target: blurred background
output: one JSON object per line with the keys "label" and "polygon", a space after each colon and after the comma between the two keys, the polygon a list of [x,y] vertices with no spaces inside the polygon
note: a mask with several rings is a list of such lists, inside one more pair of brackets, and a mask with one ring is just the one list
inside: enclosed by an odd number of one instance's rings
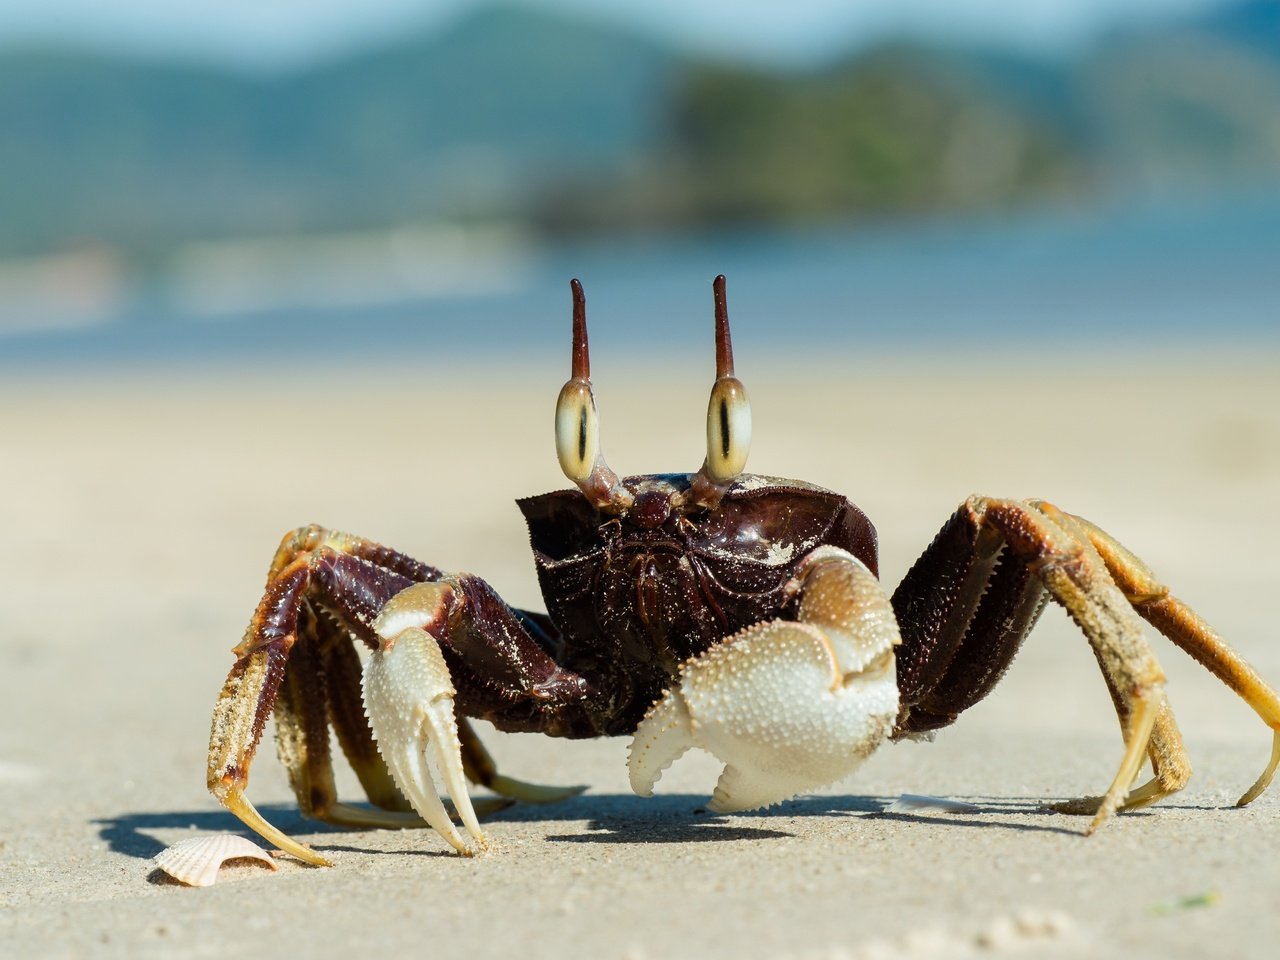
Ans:
{"label": "blurred background", "polygon": [[[0,925],[49,954],[49,936],[67,935],[76,955],[170,956],[155,945],[174,930],[206,934],[198,949],[260,949],[262,923],[292,944],[369,936],[420,945],[423,930],[453,930],[473,956],[491,955],[492,886],[499,864],[519,875],[520,944],[540,956],[567,943],[617,957],[622,932],[653,949],[627,956],[813,956],[857,930],[903,936],[939,921],[986,915],[1044,881],[1040,903],[1064,907],[1127,955],[1209,956],[1274,917],[1276,789],[1249,811],[1223,811],[1267,761],[1267,732],[1223,687],[1162,640],[1154,639],[1197,772],[1189,792],[1146,818],[1074,847],[1043,799],[1100,791],[1120,758],[1116,721],[1086,642],[1055,607],[993,696],[930,746],[882,750],[855,779],[830,791],[857,799],[835,813],[816,800],[823,836],[867,855],[836,858],[867,872],[858,890],[884,889],[852,915],[848,884],[830,883],[831,843],[815,840],[797,860],[805,906],[767,911],[770,934],[743,920],[789,883],[769,870],[742,880],[767,842],[779,861],[803,852],[785,805],[765,838],[752,817],[689,831],[716,764],[691,754],[659,788],[677,792],[657,806],[630,795],[623,741],[570,744],[530,735],[484,735],[508,774],[592,791],[557,810],[498,817],[499,854],[468,875],[451,858],[364,856],[435,849],[431,836],[314,833],[266,741],[249,792],[285,829],[339,852],[343,869],[273,888],[277,910],[262,911],[259,887],[229,892],[249,924],[144,883],[146,859],[193,826],[239,829],[205,792],[209,714],[282,533],[308,521],[353,531],[450,570],[471,570],[515,605],[542,608],[516,498],[566,486],[552,452],[554,397],[569,372],[569,277],[581,277],[589,300],[593,369],[607,459],[621,474],[696,470],[713,367],[711,279],[725,272],[739,375],[751,391],[755,431],[748,470],[798,477],[850,495],[876,523],[891,585],[969,493],[1047,497],[1115,532],[1253,661],[1265,678],[1280,679],[1274,640],[1275,543],[1280,542],[1280,0],[0,0]],[[1004,798],[991,830],[897,832],[870,812],[901,792]],[[1221,889],[1216,926],[1154,928],[1151,904]],[[618,868],[571,917],[550,861],[577,876],[586,855]],[[669,883],[668,862],[700,863],[716,877],[697,889]],[[598,838],[599,817],[640,825],[606,848],[553,841]],[[1204,875],[1179,888],[1169,857]],[[670,903],[643,910],[637,885]]]}
{"label": "blurred background", "polygon": [[477,323],[525,351],[559,343],[569,275],[580,275],[601,304],[592,320],[611,343],[685,343],[692,316],[683,292],[697,288],[700,324],[710,276],[726,271],[744,334],[782,342],[803,330],[814,341],[907,343],[936,350],[1006,338],[1272,338],[1280,303],[1280,0],[1129,0],[1020,4],[1013,0],[732,3],[618,5],[588,0],[393,0],[198,4],[51,0],[0,8],[0,363],[399,354],[408,346],[475,354],[491,349]]}

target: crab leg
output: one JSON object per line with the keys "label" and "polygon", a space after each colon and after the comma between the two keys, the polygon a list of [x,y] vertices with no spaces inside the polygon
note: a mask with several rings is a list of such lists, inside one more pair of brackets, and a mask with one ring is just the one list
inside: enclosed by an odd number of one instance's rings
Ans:
{"label": "crab leg", "polygon": [[[237,651],[238,656],[215,706],[210,739],[208,782],[211,792],[246,824],[290,854],[316,865],[329,865],[323,857],[271,826],[244,796],[249,770],[268,716],[276,711],[278,748],[303,813],[334,822],[365,826],[416,826],[416,819],[361,810],[336,802],[329,751],[318,619],[304,597],[316,587],[346,614],[345,620],[354,630],[371,618],[383,600],[411,583],[409,573],[421,575],[437,572],[411,560],[403,573],[385,569],[360,555],[386,558],[392,551],[356,538],[310,526],[286,537],[273,562],[267,588]],[[339,590],[338,581],[359,582],[363,588],[357,592]]]}
{"label": "crab leg", "polygon": [[[1087,798],[1064,805],[1069,809],[1087,809],[1096,814],[1088,832],[1095,830],[1129,798],[1131,787],[1154,735],[1159,738],[1153,756],[1158,775],[1171,783],[1189,771],[1178,766],[1185,759],[1177,729],[1164,705],[1164,675],[1141,631],[1140,621],[1092,546],[1031,502],[972,497],[961,507],[894,594],[894,606],[901,612],[907,641],[904,657],[908,664],[926,664],[937,651],[936,637],[929,636],[927,616],[920,617],[934,602],[921,602],[919,581],[934,573],[963,569],[974,557],[1001,545],[1007,556],[1001,561],[1026,567],[1085,633],[1112,692],[1124,732],[1126,751],[1116,775],[1103,798]],[[1157,799],[1169,784],[1158,782],[1140,788],[1132,798],[1135,806]],[[916,690],[907,702],[906,721],[909,725],[911,704],[922,700],[923,694]],[[976,647],[963,651],[963,659],[984,654]],[[1016,642],[1006,647],[1010,657]]]}
{"label": "crab leg", "polygon": [[1280,764],[1280,697],[1208,624],[1158,580],[1144,562],[1104,531],[1083,518],[1063,514],[1050,504],[1040,504],[1040,509],[1050,516],[1062,516],[1080,527],[1099,554],[1120,589],[1139,614],[1169,639],[1208,669],[1247,703],[1274,732],[1271,758],[1261,776],[1237,801],[1242,806],[1252,802],[1269,786]]}
{"label": "crab leg", "polygon": [[[363,667],[350,639],[344,636],[336,636],[322,644],[323,668],[329,720],[345,757],[352,768],[371,803],[389,812],[410,813],[412,807],[397,786],[380,755],[364,712],[361,686]],[[413,822],[418,825],[426,825],[414,815]],[[317,623],[323,628],[325,621],[322,617]]]}
{"label": "crab leg", "polygon": [[470,781],[480,785],[509,800],[536,804],[557,802],[580,794],[587,789],[585,785],[563,787],[530,783],[500,774],[492,758],[466,718],[458,718],[458,728],[461,746],[461,760],[465,774]]}
{"label": "crab leg", "polygon": [[628,757],[633,791],[647,797],[667,766],[694,745],[708,751],[726,764],[709,807],[720,812],[747,810],[775,803],[846,777],[888,736],[899,706],[892,648],[900,641],[892,609],[877,579],[851,554],[830,546],[815,549],[800,566],[791,588],[799,595],[797,621],[774,620],[753,625],[683,665],[679,682],[654,705],[636,730]]}
{"label": "crab leg", "polygon": [[[291,652],[274,711],[278,755],[288,775],[303,814],[332,824],[363,829],[406,829],[430,826],[412,811],[378,753],[366,718],[361,711],[360,666],[349,638],[343,636],[306,602],[299,609],[297,641]],[[328,729],[330,721],[369,798],[384,809],[371,810],[338,801],[336,794]],[[487,814],[510,805],[508,800],[495,798],[475,804],[479,814]]]}
{"label": "crab leg", "polygon": [[[1010,552],[1002,555],[1003,539],[994,527],[974,528],[970,514],[962,509],[953,516],[895,590],[894,601],[905,642],[898,655],[902,704],[894,739],[919,737],[954,722],[959,714],[984,698],[1004,674],[1050,597],[1032,564]],[[1149,783],[1130,791],[1120,809],[1140,807],[1183,788],[1192,773],[1172,711],[1166,700],[1157,714],[1146,751],[1157,776]],[[1102,671],[1123,732],[1129,723],[1130,705],[1116,678],[1103,667]],[[1059,812],[1096,814],[1102,797],[1088,797],[1052,805]],[[1098,569],[1103,562],[1076,531],[1063,526]]]}
{"label": "crab leg", "polygon": [[[351,643],[362,641],[377,649],[386,642],[370,627],[389,600],[418,580],[443,578],[440,571],[373,542],[312,526],[287,534],[273,560],[266,588],[215,706],[210,736],[208,786],[215,797],[253,829],[285,851],[315,865],[328,865],[328,860],[271,826],[244,796],[250,767],[268,717],[275,713],[278,749],[303,813],[326,821],[356,827],[402,828],[423,826],[379,752],[362,709],[361,669]],[[489,631],[461,627],[453,632],[459,669],[479,671],[499,687],[501,703],[521,718],[547,705],[581,712],[582,683],[572,674],[563,674],[534,641],[546,632],[537,617],[507,608],[478,577],[449,578],[453,590],[472,598]],[[331,723],[342,747],[378,811],[340,803],[335,796],[327,723]],[[497,797],[466,806],[475,815],[508,806],[511,797]],[[508,793],[521,794],[522,784],[499,777],[490,764],[488,776],[499,788],[513,784]],[[529,788],[527,795],[553,799],[552,788]],[[464,621],[473,612],[458,602]]]}
{"label": "crab leg", "polygon": [[244,795],[249,768],[284,677],[287,657],[296,637],[296,611],[309,580],[305,567],[280,570],[270,581],[245,637],[250,646],[243,645],[219,696],[212,719],[208,765],[208,787],[215,797],[244,823],[284,851],[318,867],[331,865],[325,858],[292,839],[267,822]]}

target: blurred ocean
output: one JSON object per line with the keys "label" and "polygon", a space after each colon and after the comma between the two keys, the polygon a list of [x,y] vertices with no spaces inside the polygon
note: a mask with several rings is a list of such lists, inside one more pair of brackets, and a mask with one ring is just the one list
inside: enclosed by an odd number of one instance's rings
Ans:
{"label": "blurred ocean", "polygon": [[[776,348],[912,347],[934,352],[1032,348],[1081,340],[1134,347],[1157,340],[1174,347],[1239,346],[1280,342],[1280,195],[1272,193],[1187,202],[1184,206],[1134,204],[1005,218],[955,219],[787,232],[772,230],[540,247],[511,232],[482,237],[400,232],[334,236],[283,248],[257,242],[225,243],[182,253],[173,268],[142,283],[110,283],[79,262],[0,273],[0,365],[248,364],[281,360],[420,358],[428,365],[452,359],[503,358],[567,351],[570,277],[581,277],[587,290],[593,346],[603,352],[692,353],[709,344],[712,276],[725,272],[736,338]],[[73,289],[50,309],[46,294],[87,275],[98,283],[84,298]]]}

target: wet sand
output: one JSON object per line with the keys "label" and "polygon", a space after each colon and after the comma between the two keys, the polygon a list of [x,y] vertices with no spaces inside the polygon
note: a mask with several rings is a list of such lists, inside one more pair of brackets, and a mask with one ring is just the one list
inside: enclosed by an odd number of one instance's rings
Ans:
{"label": "wet sand", "polygon": [[[334,869],[234,867],[212,889],[185,889],[156,879],[149,858],[179,838],[241,828],[204,790],[208,716],[280,535],[309,520],[358,532],[446,568],[482,573],[515,605],[541,606],[515,497],[560,487],[549,419],[562,370],[451,370],[446,374],[332,367],[277,383],[267,373],[71,373],[0,384],[0,463],[4,466],[0,702],[0,941],[11,956],[330,956],[414,951],[414,955],[762,958],[1016,956],[1270,956],[1280,935],[1280,787],[1243,810],[1232,805],[1267,761],[1271,734],[1224,687],[1164,641],[1154,641],[1197,774],[1183,793],[1083,839],[1083,821],[1042,811],[1044,801],[1104,790],[1121,756],[1117,724],[1087,645],[1058,610],[1050,610],[999,689],[931,743],[887,746],[851,780],[760,814],[714,817],[703,808],[719,769],[709,757],[692,753],[669,770],[651,801],[630,794],[623,741],[568,742],[484,732],[503,770],[529,780],[590,785],[585,795],[552,807],[516,807],[489,820],[490,853],[464,861],[428,832],[345,832],[300,819],[269,740],[254,767],[250,795],[272,821],[332,857]],[[1274,613],[1280,521],[1280,355],[1138,356],[971,357],[957,365],[865,356],[845,368],[753,357],[740,345],[739,366],[756,408],[752,471],[802,477],[850,495],[880,527],[883,577],[894,583],[967,493],[1045,497],[1114,531],[1272,680],[1280,682]],[[707,371],[661,365],[665,382],[647,381],[640,368],[595,369],[606,453],[619,472],[692,470],[701,462]],[[906,791],[975,802],[978,814],[883,814],[882,806]],[[344,769],[339,789],[356,799],[355,779]]]}

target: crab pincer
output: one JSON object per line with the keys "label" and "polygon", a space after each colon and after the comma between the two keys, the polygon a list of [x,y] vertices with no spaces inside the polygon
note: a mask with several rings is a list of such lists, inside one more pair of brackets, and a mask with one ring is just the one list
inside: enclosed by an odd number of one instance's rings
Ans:
{"label": "crab pincer", "polygon": [[[383,609],[372,625],[381,642],[366,664],[362,685],[366,713],[381,756],[415,811],[461,854],[470,855],[487,842],[469,798],[454,707],[455,690],[445,660],[432,630],[443,630],[448,600],[453,591],[447,583],[419,583],[400,592]],[[426,761],[433,763],[474,846],[459,834],[437,792]]]}
{"label": "crab pincer", "polygon": [[637,728],[628,759],[633,791],[647,797],[666,768],[691,747],[704,748],[726,764],[708,807],[716,812],[744,811],[768,806],[842,779],[856,769],[891,733],[899,706],[892,648],[900,642],[893,610],[877,579],[856,557],[836,547],[823,546],[810,553],[797,572],[795,589],[801,594],[797,620],[772,620],[753,625],[684,664],[678,684],[668,689]]}

